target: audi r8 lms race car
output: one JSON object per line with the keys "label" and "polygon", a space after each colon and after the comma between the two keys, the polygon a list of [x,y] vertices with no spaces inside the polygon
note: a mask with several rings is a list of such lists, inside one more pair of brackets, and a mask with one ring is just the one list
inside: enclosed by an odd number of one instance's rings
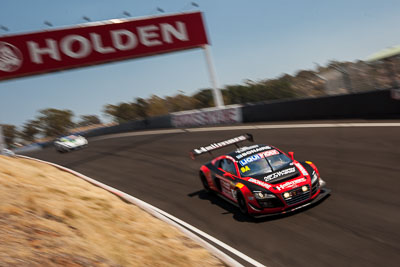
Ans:
{"label": "audi r8 lms race car", "polygon": [[224,199],[238,206],[243,214],[254,216],[283,214],[315,203],[326,197],[331,191],[325,187],[326,183],[321,178],[317,167],[311,161],[300,162],[294,159],[294,152],[285,153],[279,149],[270,145],[259,144],[239,147],[238,143],[248,140],[253,142],[253,137],[250,133],[194,149],[190,153],[192,159],[204,153],[210,153],[215,150],[232,145],[237,147],[236,151],[218,156],[200,167],[199,176],[204,188],[207,192],[215,192]]}
{"label": "audi r8 lms race car", "polygon": [[78,135],[70,135],[68,136],[62,137],[55,140],[54,143],[55,149],[59,152],[68,152],[72,150],[74,150],[85,147],[89,144],[86,138],[82,136]]}

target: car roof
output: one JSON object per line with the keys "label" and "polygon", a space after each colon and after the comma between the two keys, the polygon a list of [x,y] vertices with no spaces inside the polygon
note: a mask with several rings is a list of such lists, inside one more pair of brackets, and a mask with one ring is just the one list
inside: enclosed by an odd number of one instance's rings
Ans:
{"label": "car roof", "polygon": [[275,149],[275,147],[269,145],[261,144],[254,144],[256,145],[244,146],[239,148],[234,151],[227,154],[225,154],[233,158],[237,161],[249,156],[256,154],[260,152],[268,150]]}

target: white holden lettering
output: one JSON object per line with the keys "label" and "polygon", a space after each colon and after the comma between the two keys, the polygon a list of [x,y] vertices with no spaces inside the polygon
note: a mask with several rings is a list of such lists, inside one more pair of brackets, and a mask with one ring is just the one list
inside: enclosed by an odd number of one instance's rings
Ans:
{"label": "white holden lettering", "polygon": [[94,33],[90,33],[90,34],[92,41],[94,50],[102,54],[105,54],[115,52],[115,49],[111,47],[104,47],[102,41],[101,36],[98,34]]}
{"label": "white holden lettering", "polygon": [[134,50],[140,44],[149,47],[162,45],[164,43],[170,44],[177,40],[180,41],[188,41],[189,39],[185,23],[178,21],[173,25],[166,23],[161,23],[158,25],[149,25],[136,28],[137,34],[131,31],[125,29],[111,30],[108,38],[111,38],[111,42],[108,46],[104,45],[104,40],[105,36],[98,33],[89,33],[89,38],[76,34],[68,35],[58,41],[50,38],[44,40],[46,45],[40,47],[38,43],[33,41],[27,41],[27,45],[32,62],[39,64],[44,64],[44,56],[47,56],[54,60],[61,61],[62,54],[71,58],[79,59],[84,58],[95,52],[102,54],[116,53],[117,50],[122,51]]}
{"label": "white holden lettering", "polygon": [[[61,40],[60,46],[63,53],[68,56],[72,58],[83,58],[87,56],[91,53],[92,49],[89,40],[82,36],[78,35],[69,35],[67,36]],[[78,42],[80,47],[78,51],[73,51],[72,46],[74,42]]]}
{"label": "white holden lettering", "polygon": [[143,45],[148,46],[155,46],[160,45],[163,43],[162,42],[153,38],[159,38],[159,34],[156,32],[158,29],[158,27],[154,25],[148,25],[150,26],[139,27],[137,28],[140,41]]}
{"label": "white holden lettering", "polygon": [[[137,38],[134,33],[131,32],[127,30],[113,30],[115,31],[111,31],[111,34],[112,42],[115,48],[119,50],[124,51],[133,49],[137,46],[138,42],[137,43]],[[127,41],[123,42],[123,36],[125,36],[126,40]]]}
{"label": "white holden lettering", "polygon": [[55,60],[60,61],[61,59],[59,52],[57,48],[57,43],[55,40],[51,39],[46,39],[46,43],[47,47],[43,48],[40,48],[38,44],[32,41],[28,41],[27,44],[30,55],[32,62],[39,64],[43,64],[43,60],[42,55],[48,54],[49,56]]}
{"label": "white holden lettering", "polygon": [[183,41],[187,41],[189,39],[187,33],[186,28],[184,23],[178,21],[177,23],[176,21],[177,29],[172,26],[172,25],[164,23],[160,24],[161,28],[161,33],[164,41],[168,43],[172,43],[173,42],[172,37],[173,36],[179,40]]}

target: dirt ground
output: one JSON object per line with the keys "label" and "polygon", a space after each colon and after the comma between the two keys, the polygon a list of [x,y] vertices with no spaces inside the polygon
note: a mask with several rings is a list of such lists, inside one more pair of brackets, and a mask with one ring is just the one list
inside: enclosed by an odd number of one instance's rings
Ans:
{"label": "dirt ground", "polygon": [[134,205],[126,203],[112,194],[68,173],[51,166],[31,160],[0,156],[0,266],[226,266],[206,250],[173,227],[155,218]]}

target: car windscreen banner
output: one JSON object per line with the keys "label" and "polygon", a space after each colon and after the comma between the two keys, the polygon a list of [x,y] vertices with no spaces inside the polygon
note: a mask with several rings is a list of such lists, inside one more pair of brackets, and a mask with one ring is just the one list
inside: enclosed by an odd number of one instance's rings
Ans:
{"label": "car windscreen banner", "polygon": [[200,47],[209,44],[201,12],[189,12],[179,14],[155,16],[136,19],[115,19],[106,21],[89,23],[57,29],[52,29],[31,33],[0,36],[0,80],[4,80],[19,77],[61,70],[105,63],[109,62],[153,55]]}

